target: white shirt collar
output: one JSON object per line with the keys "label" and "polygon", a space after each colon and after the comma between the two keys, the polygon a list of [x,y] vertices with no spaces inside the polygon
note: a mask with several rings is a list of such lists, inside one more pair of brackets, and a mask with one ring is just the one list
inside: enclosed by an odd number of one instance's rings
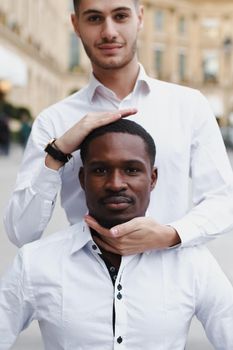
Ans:
{"label": "white shirt collar", "polygon": [[81,249],[90,242],[93,242],[89,227],[88,226],[84,221],[79,222],[79,223],[72,226],[71,227],[73,234],[73,239],[72,243],[71,252],[70,250],[71,255],[75,253]]}
{"label": "white shirt collar", "polygon": [[[98,91],[104,92],[106,94],[110,95],[115,96],[115,93],[108,88],[106,87],[100,82],[99,82],[92,72],[87,88],[87,92],[90,103],[92,103],[95,96]],[[134,93],[138,88],[145,89],[142,91],[149,92],[151,91],[151,79],[146,73],[143,66],[139,63],[139,72],[136,83],[133,92]]]}
{"label": "white shirt collar", "polygon": [[[94,241],[93,241],[91,233],[89,228],[85,221],[82,221],[70,227],[72,231],[73,239],[70,253],[71,255],[82,249],[82,248],[88,244],[96,245]],[[96,252],[101,255],[101,252],[97,245],[96,247]],[[153,251],[149,250],[144,252],[144,254],[149,255]]]}

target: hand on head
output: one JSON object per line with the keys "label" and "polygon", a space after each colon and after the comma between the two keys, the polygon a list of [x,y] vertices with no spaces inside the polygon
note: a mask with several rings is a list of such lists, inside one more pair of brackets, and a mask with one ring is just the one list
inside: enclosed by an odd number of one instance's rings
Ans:
{"label": "hand on head", "polygon": [[103,112],[89,113],[85,116],[71,128],[66,132],[58,139],[56,141],[56,145],[63,153],[68,154],[73,152],[77,150],[84,139],[91,131],[95,129],[104,125],[109,124],[121,118],[124,118],[133,115],[137,113],[137,108],[129,108],[127,109],[118,110],[111,112]]}

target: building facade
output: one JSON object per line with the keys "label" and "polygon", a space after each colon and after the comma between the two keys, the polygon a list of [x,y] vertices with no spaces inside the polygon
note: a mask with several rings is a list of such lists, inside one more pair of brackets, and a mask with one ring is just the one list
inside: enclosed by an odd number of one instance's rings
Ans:
{"label": "building facade", "polygon": [[7,97],[16,105],[29,107],[34,117],[44,108],[65,96],[67,92],[66,81],[69,68],[69,35],[71,31],[71,26],[69,20],[69,8],[67,0],[1,0],[0,5],[0,80],[7,80],[11,83],[12,87]]}
{"label": "building facade", "polygon": [[201,90],[209,100],[213,110],[221,125],[227,124],[230,117],[232,118],[233,108],[233,1],[228,0],[144,0],[145,12],[145,19],[144,30],[141,37],[141,44],[139,48],[139,53],[140,59],[147,69],[150,74],[160,79],[190,86]]}
{"label": "building facade", "polygon": [[[139,58],[149,74],[156,78],[190,86],[201,90],[208,98],[215,114],[221,124],[226,126],[233,114],[233,0],[143,0],[145,15],[144,27],[140,35],[138,50]],[[73,32],[69,17],[72,10],[72,0],[36,0],[1,0],[0,7],[0,60],[2,47],[21,60],[21,71],[25,70],[23,76],[18,82],[11,78],[13,87],[9,95],[10,99],[18,104],[29,106],[35,116],[41,109],[74,91],[79,89],[87,82],[91,67],[80,42]],[[2,75],[0,66],[0,79],[8,79]],[[20,62],[15,62],[14,67],[20,66]]]}

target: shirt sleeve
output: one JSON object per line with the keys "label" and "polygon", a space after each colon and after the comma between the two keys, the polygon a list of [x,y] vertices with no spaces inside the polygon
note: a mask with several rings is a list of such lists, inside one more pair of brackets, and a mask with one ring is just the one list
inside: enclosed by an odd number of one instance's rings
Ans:
{"label": "shirt sleeve", "polygon": [[233,344],[233,287],[222,271],[219,265],[209,251],[205,250],[202,254],[198,256],[198,260],[196,262],[197,280],[196,289],[197,287],[197,293],[196,316],[202,324],[209,340],[216,350],[233,350]]}
{"label": "shirt sleeve", "polygon": [[233,229],[233,174],[220,131],[214,116],[205,98],[199,92],[197,96],[195,119],[193,123],[193,135],[191,147],[190,166],[190,176],[192,180],[192,197],[193,207],[185,216],[178,220],[169,224],[175,228],[180,236],[183,247],[187,246],[191,246],[204,243],[220,235]]}
{"label": "shirt sleeve", "polygon": [[52,215],[58,193],[61,186],[61,178],[60,174],[62,170],[56,171],[50,169],[45,166],[45,158],[44,147],[54,135],[51,135],[51,126],[46,124],[47,122],[46,118],[40,118],[38,117],[34,123],[33,127],[25,152],[22,164],[17,177],[16,185],[5,211],[4,218],[5,228],[9,238],[15,245],[20,246],[40,238],[48,223]]}
{"label": "shirt sleeve", "polygon": [[3,276],[0,281],[0,349],[5,350],[10,349],[17,339],[18,335],[31,323],[33,319],[36,319],[36,310],[34,306],[32,291],[30,290],[24,267],[24,258],[21,250],[16,257],[12,265]]}

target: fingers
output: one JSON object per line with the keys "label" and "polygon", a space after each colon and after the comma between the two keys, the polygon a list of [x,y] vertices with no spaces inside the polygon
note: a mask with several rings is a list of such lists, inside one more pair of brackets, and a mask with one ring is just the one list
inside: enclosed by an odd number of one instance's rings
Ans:
{"label": "fingers", "polygon": [[135,108],[131,108],[127,109],[119,110],[119,114],[120,113],[122,118],[123,118],[133,115],[137,113],[137,109]]}
{"label": "fingers", "polygon": [[103,238],[104,240],[95,236],[94,235],[93,239],[98,246],[104,250],[109,252],[117,254],[122,256],[126,256],[139,253],[141,252],[141,248],[136,245],[135,247],[134,244],[129,245],[123,241],[122,242],[120,237],[119,240],[116,238],[112,238],[112,241],[110,242],[111,241],[106,242],[104,236]]}
{"label": "fingers", "polygon": [[106,125],[113,122],[118,120],[118,119],[127,117],[133,115],[137,113],[137,109],[135,108],[127,108],[129,109],[124,109],[112,112],[99,113],[95,113],[88,115],[87,114],[88,124],[90,128],[90,119],[91,117],[93,122],[92,129],[92,130],[96,128],[101,126]]}
{"label": "fingers", "polygon": [[107,229],[103,227],[93,218],[89,215],[86,215],[84,219],[87,224],[87,225],[100,234],[106,237],[121,237],[139,230],[139,222],[138,218],[133,219],[125,223],[115,226],[111,229]]}
{"label": "fingers", "polygon": [[121,237],[130,233],[131,233],[135,232],[139,230],[139,226],[140,222],[139,223],[139,218],[135,218],[125,223],[115,226],[114,227],[110,229],[110,232],[111,236],[117,237]]}
{"label": "fingers", "polygon": [[103,112],[89,113],[85,116],[78,122],[72,127],[64,133],[61,137],[56,140],[56,144],[59,149],[64,153],[68,154],[73,152],[78,149],[80,145],[87,135],[93,130],[97,128],[111,123],[121,118],[125,118],[138,112],[136,108],[129,108],[127,109],[118,110],[111,112]]}
{"label": "fingers", "polygon": [[107,229],[103,227],[93,218],[89,215],[86,215],[84,218],[88,226],[100,234],[106,237],[113,237],[112,233]]}
{"label": "fingers", "polygon": [[94,241],[98,246],[99,247],[106,251],[117,254],[120,254],[120,252],[113,246],[104,241],[99,238],[95,236],[93,236],[93,239]]}

